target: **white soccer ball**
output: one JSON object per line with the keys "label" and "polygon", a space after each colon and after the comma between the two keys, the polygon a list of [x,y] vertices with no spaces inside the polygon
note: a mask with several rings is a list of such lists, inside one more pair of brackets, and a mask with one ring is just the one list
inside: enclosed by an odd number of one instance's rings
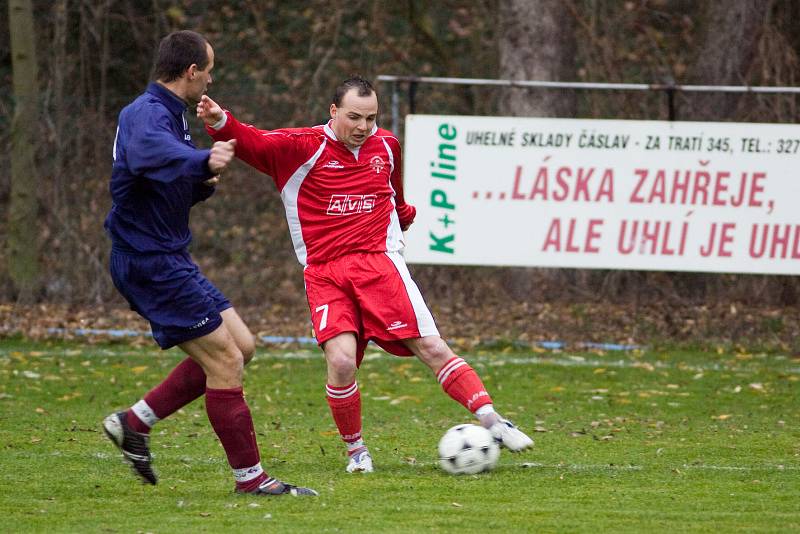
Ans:
{"label": "white soccer ball", "polygon": [[469,424],[460,424],[449,429],[441,439],[438,446],[440,468],[451,474],[473,474],[491,470],[495,467],[500,453],[499,447],[489,430],[477,425]]}

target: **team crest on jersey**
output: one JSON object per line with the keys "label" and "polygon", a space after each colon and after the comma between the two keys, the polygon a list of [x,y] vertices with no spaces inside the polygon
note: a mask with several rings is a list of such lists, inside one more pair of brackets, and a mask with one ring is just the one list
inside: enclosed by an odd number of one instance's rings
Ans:
{"label": "team crest on jersey", "polygon": [[375,170],[376,174],[381,172],[384,168],[385,164],[381,157],[376,155],[370,159],[370,165],[373,170]]}
{"label": "team crest on jersey", "polygon": [[330,199],[327,211],[327,215],[350,215],[365,212],[372,212],[376,201],[377,196],[373,194],[365,195],[353,195],[333,194]]}

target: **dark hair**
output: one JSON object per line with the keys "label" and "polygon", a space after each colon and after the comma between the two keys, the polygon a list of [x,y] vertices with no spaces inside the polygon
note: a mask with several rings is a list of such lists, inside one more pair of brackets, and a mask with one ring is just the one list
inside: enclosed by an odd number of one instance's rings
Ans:
{"label": "dark hair", "polygon": [[352,89],[357,89],[357,95],[362,97],[371,95],[375,90],[370,82],[360,76],[356,75],[343,81],[335,90],[332,101],[337,107],[341,105],[341,102],[345,94]]}
{"label": "dark hair", "polygon": [[201,34],[188,30],[172,32],[161,40],[156,57],[153,76],[157,81],[170,82],[179,78],[192,64],[196,64],[201,71],[207,67],[209,59],[206,47],[207,41]]}

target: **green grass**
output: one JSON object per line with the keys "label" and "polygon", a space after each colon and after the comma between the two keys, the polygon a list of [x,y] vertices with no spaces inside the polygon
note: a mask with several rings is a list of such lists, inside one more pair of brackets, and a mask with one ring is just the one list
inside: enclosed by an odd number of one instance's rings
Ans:
{"label": "green grass", "polygon": [[534,435],[536,448],[516,456],[503,451],[498,468],[489,474],[461,477],[448,476],[436,467],[436,443],[446,428],[469,419],[468,414],[441,392],[435,380],[418,361],[377,355],[367,358],[360,373],[366,436],[378,470],[367,476],[346,474],[344,453],[324,400],[324,363],[317,351],[268,351],[263,348],[246,372],[246,392],[256,425],[264,465],[277,476],[320,490],[319,499],[263,499],[233,495],[229,468],[198,400],[154,429],[153,450],[160,483],[155,487],[139,485],[98,428],[102,417],[136,401],[183,357],[176,351],[160,352],[124,344],[35,343],[4,339],[0,343],[0,511],[5,532],[304,532],[671,532],[788,531],[800,529],[800,362],[778,355],[762,355],[677,352],[629,354],[493,353],[466,355],[484,379],[498,409]]}

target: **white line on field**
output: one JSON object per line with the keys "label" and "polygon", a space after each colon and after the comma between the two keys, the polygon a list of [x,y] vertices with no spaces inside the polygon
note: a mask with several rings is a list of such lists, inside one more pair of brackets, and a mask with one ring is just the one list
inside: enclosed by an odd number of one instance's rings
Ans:
{"label": "white line on field", "polygon": [[776,465],[754,466],[722,466],[703,464],[684,464],[682,467],[686,469],[712,470],[729,471],[800,471],[800,466],[788,466],[780,464]]}
{"label": "white line on field", "polygon": [[[668,469],[672,470],[677,468],[669,466],[653,466],[631,465],[605,464],[565,464],[561,463],[553,464],[548,464],[537,462],[517,462],[510,464],[500,464],[500,466],[514,467],[536,469],[544,469],[578,471],[641,471],[647,469]],[[757,471],[796,471],[800,470],[800,466],[771,465],[757,466],[722,466],[703,464],[683,464],[677,469],[709,470],[742,472]],[[432,464],[418,463],[414,465],[425,466],[434,465]]]}
{"label": "white line on field", "polygon": [[[529,469],[543,469],[577,471],[642,471],[646,469],[667,469],[704,470],[738,472],[800,471],[800,466],[778,464],[772,465],[750,466],[728,466],[705,464],[682,464],[677,468],[669,466],[654,466],[607,464],[571,464],[559,463],[549,464],[537,462],[500,463],[500,467],[513,467]],[[182,463],[192,464],[199,463],[214,464],[223,463],[223,458],[204,458],[200,459],[182,455],[177,460]],[[95,452],[92,457],[102,460],[117,460],[118,455],[101,452]],[[429,467],[436,466],[436,463],[422,462],[416,462],[410,465],[417,467]]]}
{"label": "white line on field", "polygon": [[[536,365],[545,366],[607,368],[661,370],[681,370],[693,373],[719,371],[732,372],[753,370],[735,366],[726,366],[718,363],[688,365],[684,363],[673,363],[658,361],[637,360],[633,361],[621,359],[611,360],[589,359],[579,355],[565,354],[559,358],[534,356],[522,357],[503,357],[479,355],[465,357],[471,362],[482,363],[493,366],[506,365]],[[107,348],[88,352],[73,350],[62,351],[53,350],[31,351],[35,356],[52,356],[93,358],[115,356],[156,354],[147,352],[134,353],[115,352]],[[260,360],[322,360],[322,353],[317,351],[300,351],[283,353],[263,352],[257,356],[256,362]],[[396,358],[388,354],[373,352],[365,355],[365,361]],[[781,369],[771,369],[788,374],[800,374],[800,366]],[[0,348],[0,356],[7,356],[21,351],[8,350]]]}

